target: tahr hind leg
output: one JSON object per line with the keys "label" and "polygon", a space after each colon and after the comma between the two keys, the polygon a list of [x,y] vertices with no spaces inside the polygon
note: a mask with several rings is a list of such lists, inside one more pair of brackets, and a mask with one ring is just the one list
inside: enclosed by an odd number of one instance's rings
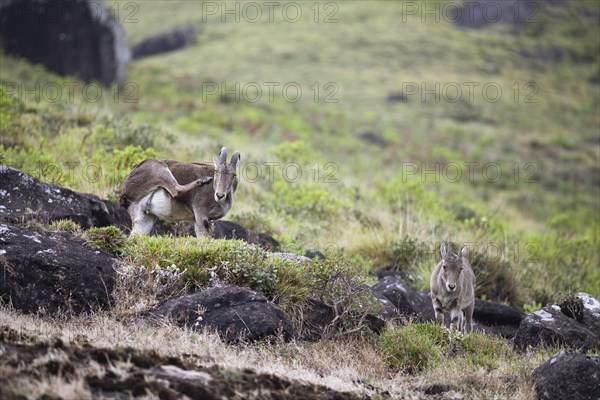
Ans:
{"label": "tahr hind leg", "polygon": [[149,235],[153,227],[156,222],[156,218],[154,215],[146,213],[142,204],[136,203],[132,203],[128,208],[128,212],[130,215],[132,222],[132,226],[131,235],[138,234]]}

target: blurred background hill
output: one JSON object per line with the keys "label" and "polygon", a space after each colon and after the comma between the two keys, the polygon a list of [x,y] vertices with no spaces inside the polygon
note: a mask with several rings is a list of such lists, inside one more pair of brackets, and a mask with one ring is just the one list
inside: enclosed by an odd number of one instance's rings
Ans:
{"label": "blurred background hill", "polygon": [[[599,240],[600,140],[599,1],[554,1],[540,2],[482,2],[480,19],[467,17],[459,3],[444,1],[410,2],[375,1],[279,2],[272,9],[261,3],[170,1],[112,2],[106,5],[122,24],[128,48],[162,32],[184,27],[195,36],[176,51],[132,59],[119,85],[81,81],[73,76],[60,76],[5,50],[1,55],[0,153],[3,163],[25,170],[45,181],[115,199],[132,164],[151,157],[207,162],[223,146],[242,152],[238,199],[228,218],[247,227],[270,233],[293,249],[339,250],[366,271],[399,270],[418,288],[425,288],[441,241],[467,244],[478,263],[479,296],[517,304],[544,303],[558,293],[579,290],[600,296]],[[3,31],[3,44],[11,32]]]}

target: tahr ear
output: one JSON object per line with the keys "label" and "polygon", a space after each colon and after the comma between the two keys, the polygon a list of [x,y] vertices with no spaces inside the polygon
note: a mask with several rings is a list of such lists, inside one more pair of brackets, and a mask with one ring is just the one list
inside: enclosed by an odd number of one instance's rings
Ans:
{"label": "tahr ear", "polygon": [[215,155],[213,153],[213,161],[215,168],[217,168],[219,164],[219,158]]}
{"label": "tahr ear", "polygon": [[463,258],[467,253],[467,249],[466,246],[464,247],[462,247],[459,252],[458,256],[459,258]]}
{"label": "tahr ear", "polygon": [[440,247],[440,250],[442,258],[445,258],[447,254],[446,250],[446,246],[443,242]]}

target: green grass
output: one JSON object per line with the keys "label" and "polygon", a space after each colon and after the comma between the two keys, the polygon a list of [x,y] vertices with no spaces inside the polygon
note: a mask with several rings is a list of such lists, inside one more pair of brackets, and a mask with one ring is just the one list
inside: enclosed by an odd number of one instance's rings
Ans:
{"label": "green grass", "polygon": [[440,325],[430,323],[426,324],[410,324],[406,326],[388,329],[381,336],[379,342],[379,350],[383,356],[391,370],[395,372],[401,372],[416,373],[431,367],[440,362],[450,353],[451,340],[447,330]]}
{"label": "green grass", "polygon": [[[598,72],[598,3],[589,1],[541,7],[538,19],[517,36],[501,26],[480,30],[457,29],[447,22],[421,21],[420,16],[403,16],[401,5],[393,2],[340,1],[337,24],[315,23],[306,3],[304,19],[292,25],[277,17],[273,23],[222,22],[217,15],[204,19],[197,2],[142,2],[133,22],[124,23],[130,44],[158,31],[186,23],[200,28],[197,44],[183,50],[131,62],[123,89],[106,91],[102,101],[90,104],[76,89],[74,98],[53,103],[1,89],[0,153],[6,163],[27,169],[39,178],[79,190],[115,198],[130,167],[146,157],[175,158],[190,161],[207,161],[223,145],[242,152],[241,180],[236,204],[228,218],[267,230],[291,248],[337,248],[356,269],[374,269],[387,266],[404,271],[418,288],[425,288],[441,242],[470,243],[480,282],[478,295],[518,304],[541,302],[573,286],[600,297],[598,201],[598,136],[600,95],[594,79]],[[421,99],[420,91],[403,103],[387,102],[389,92],[403,90],[411,82],[432,87],[456,83],[465,91],[464,81],[499,85],[504,94],[498,102],[486,101],[478,88],[473,101],[452,102],[447,97]],[[2,82],[41,83],[73,81],[9,56],[1,55]],[[269,100],[264,82],[299,83],[304,95],[297,103],[287,102],[280,90]],[[260,101],[222,99],[224,84],[230,88],[236,84],[264,89]],[[302,173],[297,182],[286,182],[281,169],[294,162]],[[557,48],[564,58],[544,63],[534,55]],[[248,265],[254,273],[266,275],[256,281],[271,288],[269,270]],[[83,168],[89,163],[102,166],[100,177]],[[265,163],[279,163],[272,178]],[[193,277],[202,283],[208,278],[204,270]],[[214,95],[207,91],[214,81],[219,87]],[[253,165],[261,168],[259,176],[251,176]],[[288,270],[285,279],[300,279]],[[247,249],[243,257],[258,257]],[[324,102],[330,94],[338,103]],[[452,180],[458,167],[462,178]],[[169,260],[168,247],[164,247],[164,260]],[[525,102],[529,94],[537,103]],[[76,166],[70,175],[68,165]]]}

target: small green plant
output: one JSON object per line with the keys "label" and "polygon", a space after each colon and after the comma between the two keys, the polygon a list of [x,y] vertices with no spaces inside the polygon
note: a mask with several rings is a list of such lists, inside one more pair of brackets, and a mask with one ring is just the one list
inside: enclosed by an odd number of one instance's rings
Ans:
{"label": "small green plant", "polygon": [[334,220],[350,209],[350,205],[342,198],[330,190],[322,184],[300,182],[296,183],[288,182],[281,179],[276,179],[272,185],[273,194],[277,200],[275,204],[276,209],[299,219],[304,218],[308,218],[312,220]]}
{"label": "small green plant", "polygon": [[85,234],[86,237],[89,243],[109,253],[119,255],[124,254],[126,250],[127,238],[125,234],[118,228],[114,226],[110,226],[106,227],[99,227],[90,228]]}
{"label": "small green plant", "polygon": [[469,252],[467,257],[471,265],[476,276],[476,296],[480,297],[484,296],[495,301],[507,302],[514,305],[519,305],[521,297],[521,291],[519,283],[514,273],[510,263],[502,259],[499,254],[484,253],[476,249]]}
{"label": "small green plant", "polygon": [[277,145],[271,148],[270,151],[273,155],[283,162],[288,163],[295,163],[308,165],[313,163],[316,161],[314,156],[315,152],[308,144],[303,141],[296,141],[292,142],[285,142]]}
{"label": "small green plant", "polygon": [[583,300],[579,297],[578,297],[574,291],[569,290],[568,292],[564,293],[560,293],[558,297],[559,299],[558,304],[560,308],[562,313],[580,322],[583,320],[583,309],[584,311]]}
{"label": "small green plant", "polygon": [[57,232],[65,232],[70,233],[76,236],[83,236],[83,230],[80,225],[73,221],[68,219],[61,219],[53,221],[49,226],[49,230]]}
{"label": "small green plant", "polygon": [[488,368],[497,368],[500,360],[509,359],[515,355],[508,341],[500,337],[477,332],[473,332],[462,338],[460,349],[458,355],[466,359],[472,364]]}
{"label": "small green plant", "polygon": [[533,302],[524,304],[523,307],[524,312],[528,313],[532,313],[542,308],[542,304],[541,303],[534,300],[531,301]]}
{"label": "small green plant", "polygon": [[272,236],[274,234],[274,230],[272,226],[268,220],[261,214],[257,212],[243,212],[232,217],[232,221],[237,223],[244,227],[244,228],[267,234]]}
{"label": "small green plant", "polygon": [[433,264],[433,260],[426,244],[418,241],[414,238],[409,236],[405,236],[398,240],[386,238],[380,241],[365,243],[355,251],[365,259],[370,260],[375,271],[388,270],[399,271],[408,274],[415,265],[425,260],[430,260]]}
{"label": "small green plant", "polygon": [[389,327],[379,338],[378,350],[388,365],[391,370],[398,372],[416,373],[425,369],[433,366],[441,361],[449,352],[451,343],[451,339],[446,328],[433,323],[418,323],[397,327]]}

